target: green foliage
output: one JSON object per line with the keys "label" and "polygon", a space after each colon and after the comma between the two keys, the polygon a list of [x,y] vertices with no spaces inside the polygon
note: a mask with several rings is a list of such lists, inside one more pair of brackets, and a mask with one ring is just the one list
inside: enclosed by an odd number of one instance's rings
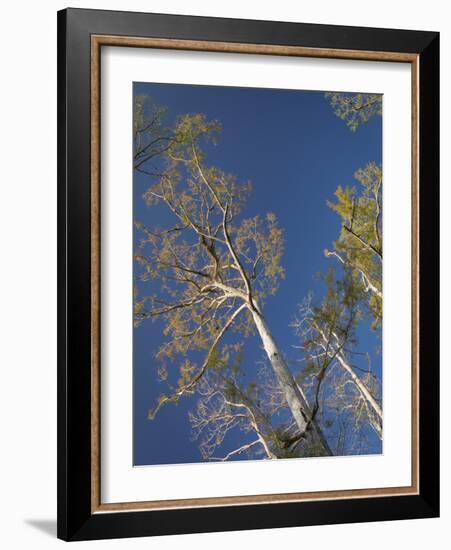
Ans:
{"label": "green foliage", "polygon": [[325,256],[335,256],[352,274],[355,286],[360,291],[362,302],[366,303],[372,317],[374,329],[380,325],[382,318],[382,248],[383,244],[382,231],[382,169],[376,163],[372,162],[355,173],[355,178],[361,187],[338,187],[335,193],[336,202],[328,202],[328,206],[338,214],[343,222],[339,238],[334,243],[335,252],[325,251]]}
{"label": "green foliage", "polygon": [[329,101],[336,115],[345,122],[351,131],[355,132],[359,126],[368,122],[370,118],[377,115],[382,116],[382,94],[354,94],[339,92],[329,92],[324,95]]}
{"label": "green foliage", "polygon": [[275,295],[281,279],[285,278],[285,270],[281,264],[281,260],[284,250],[283,230],[278,225],[276,215],[268,212],[265,219],[258,215],[252,218],[245,218],[231,233],[234,238],[234,244],[239,255],[253,285],[255,298],[261,303],[267,295]]}

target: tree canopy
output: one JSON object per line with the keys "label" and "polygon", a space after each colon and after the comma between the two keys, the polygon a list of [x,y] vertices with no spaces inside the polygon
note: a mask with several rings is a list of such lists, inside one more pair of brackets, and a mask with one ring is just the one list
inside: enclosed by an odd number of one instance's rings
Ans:
{"label": "tree canopy", "polygon": [[351,131],[355,132],[362,124],[366,124],[374,115],[382,116],[382,94],[374,94],[360,93],[356,94],[343,92],[328,92],[324,95],[329,101],[336,115],[345,122]]}
{"label": "tree canopy", "polygon": [[[364,452],[367,425],[382,438],[381,380],[372,372],[370,355],[357,351],[361,323],[369,316],[375,331],[380,328],[382,317],[382,168],[372,161],[354,174],[358,186],[337,187],[334,200],[326,203],[341,219],[341,230],[331,249],[324,253],[338,262],[322,278],[326,290],[319,300],[309,294],[299,307],[292,328],[297,339],[294,348],[299,356],[290,363],[286,351],[279,348],[264,313],[267,297],[275,296],[286,272],[282,261],[285,251],[284,232],[275,214],[269,210],[251,215],[252,183],[209,163],[207,151],[220,143],[221,123],[200,113],[185,113],[169,123],[166,109],[154,103],[149,97],[137,96],[134,103],[133,149],[133,169],[145,178],[146,186],[141,196],[149,211],[158,210],[158,224],[152,222],[152,215],[134,219],[137,245],[135,249],[134,322],[136,329],[150,320],[158,322],[164,337],[155,351],[159,381],[167,387],[147,415],[154,421],[163,405],[178,403],[183,396],[196,397],[196,405],[189,413],[193,436],[204,460],[231,460],[241,457],[273,459]],[[377,104],[379,96],[327,94],[337,115],[353,130],[379,112]],[[257,379],[246,381],[242,361],[246,338],[258,336],[263,354]],[[225,452],[227,438],[235,429],[243,433],[242,444]]]}
{"label": "tree canopy", "polygon": [[326,256],[334,257],[342,264],[351,271],[356,287],[365,295],[363,299],[367,304],[372,316],[374,327],[380,326],[382,318],[382,267],[383,253],[382,222],[382,168],[372,161],[353,175],[358,182],[359,188],[355,186],[338,187],[335,194],[335,202],[329,201],[327,205],[340,216],[342,223],[340,235],[334,243],[334,251],[325,250]]}

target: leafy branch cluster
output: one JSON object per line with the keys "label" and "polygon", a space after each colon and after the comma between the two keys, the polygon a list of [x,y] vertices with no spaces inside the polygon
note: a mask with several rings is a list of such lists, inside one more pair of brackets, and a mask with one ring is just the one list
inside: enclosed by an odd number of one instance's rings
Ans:
{"label": "leafy branch cluster", "polygon": [[328,92],[324,95],[329,101],[332,108],[337,116],[345,122],[351,131],[355,132],[361,124],[366,124],[374,115],[382,116],[382,94],[372,94],[360,93],[356,94],[343,92]]}

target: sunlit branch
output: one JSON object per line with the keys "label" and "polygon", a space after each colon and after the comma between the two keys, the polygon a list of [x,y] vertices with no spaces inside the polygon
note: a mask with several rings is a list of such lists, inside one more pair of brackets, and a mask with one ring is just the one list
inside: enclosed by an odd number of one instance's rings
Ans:
{"label": "sunlit branch", "polygon": [[217,335],[212,344],[201,367],[197,373],[188,384],[170,396],[164,396],[159,402],[157,406],[154,410],[149,412],[149,418],[153,419],[163,405],[169,402],[177,402],[180,398],[180,397],[188,392],[192,391],[197,382],[199,381],[207,369],[209,364],[210,359],[219,342],[236,318],[245,308],[247,304],[242,304],[229,318]]}

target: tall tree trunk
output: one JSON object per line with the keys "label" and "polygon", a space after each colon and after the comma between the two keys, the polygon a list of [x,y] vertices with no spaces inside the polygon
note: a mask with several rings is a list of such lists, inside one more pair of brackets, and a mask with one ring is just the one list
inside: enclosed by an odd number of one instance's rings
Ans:
{"label": "tall tree trunk", "polygon": [[372,426],[380,438],[382,439],[382,418],[383,420],[382,409],[366,385],[355,372],[351,365],[346,360],[343,354],[340,352],[335,356],[342,367],[350,376],[357,388],[360,394],[367,404]]}
{"label": "tall tree trunk", "polygon": [[[356,373],[354,369],[349,363],[341,350],[337,353],[333,346],[328,345],[328,340],[326,335],[322,329],[315,325],[315,327],[321,334],[323,341],[322,348],[327,352],[330,357],[336,356],[335,357],[343,369],[350,375],[351,379],[356,386],[360,394],[364,400],[367,407],[371,425],[376,432],[380,439],[382,439],[383,413],[381,407],[370,391],[366,384]],[[336,341],[339,346],[339,339],[336,333],[334,331],[332,334]]]}
{"label": "tall tree trunk", "polygon": [[264,349],[277,378],[296,423],[301,434],[305,434],[305,438],[315,444],[320,446],[323,451],[324,455],[329,456],[333,454],[315,419],[311,420],[312,413],[305,397],[298,386],[279,349],[262,314],[254,308],[250,309],[256,327],[260,336]]}

